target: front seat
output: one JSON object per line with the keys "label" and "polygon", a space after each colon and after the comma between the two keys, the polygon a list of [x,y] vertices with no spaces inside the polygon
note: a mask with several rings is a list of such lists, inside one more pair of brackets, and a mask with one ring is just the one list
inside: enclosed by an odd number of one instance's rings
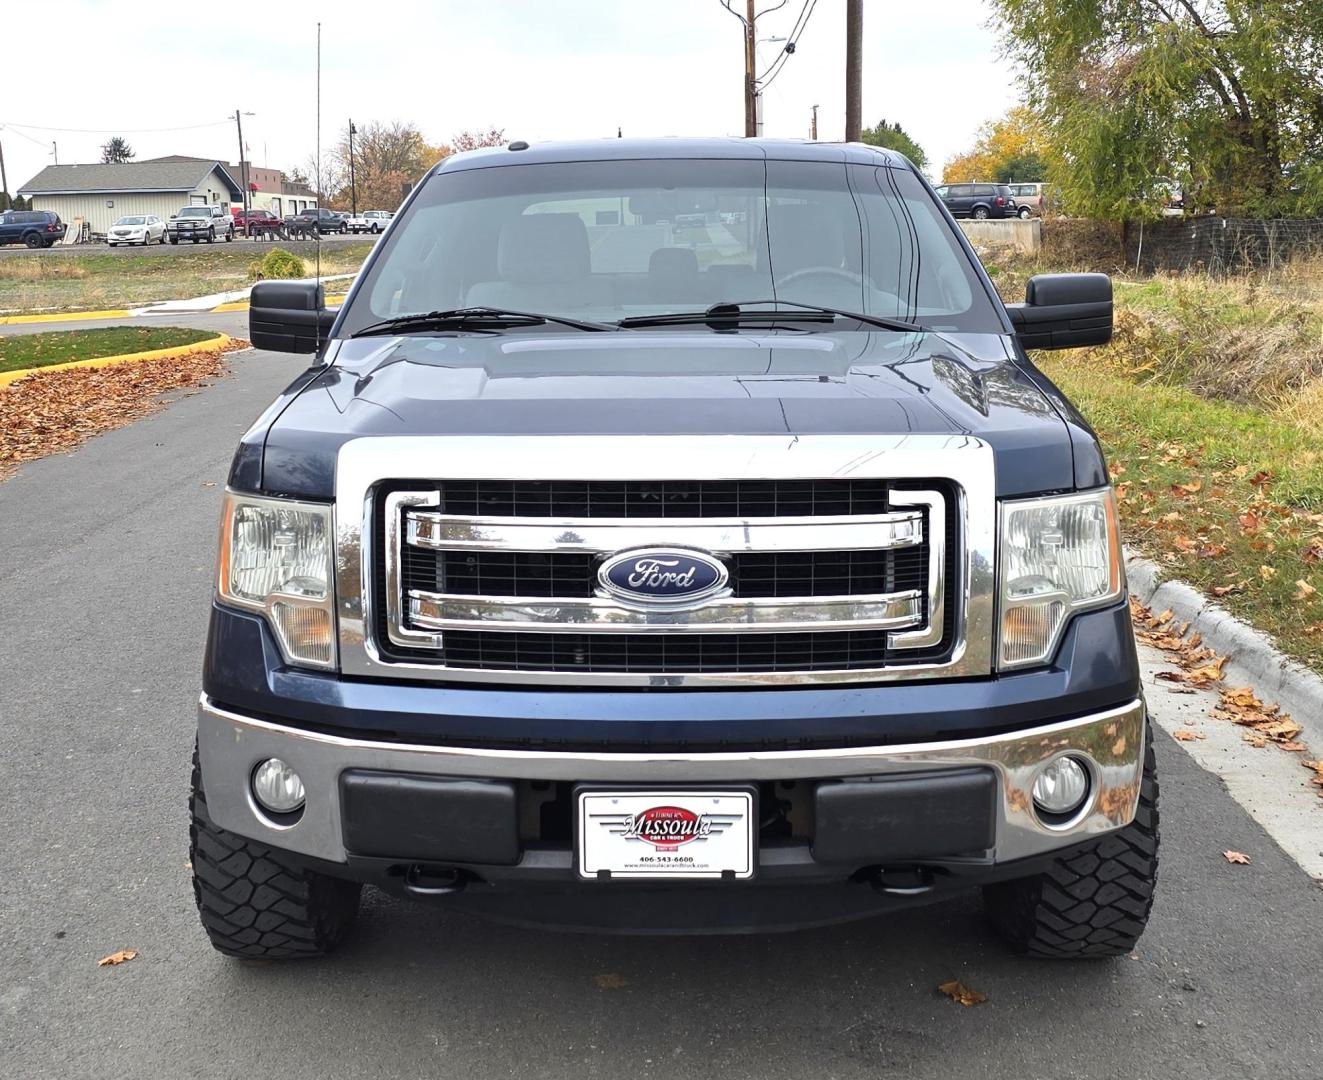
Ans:
{"label": "front seat", "polygon": [[497,262],[498,280],[477,282],[467,291],[466,302],[470,305],[554,313],[572,311],[604,304],[605,292],[592,278],[587,230],[579,216],[571,213],[526,214],[503,225],[498,239]]}

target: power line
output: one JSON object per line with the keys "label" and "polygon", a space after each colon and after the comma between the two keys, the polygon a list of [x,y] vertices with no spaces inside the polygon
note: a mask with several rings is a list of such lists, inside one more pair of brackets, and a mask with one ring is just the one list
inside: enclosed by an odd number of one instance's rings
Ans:
{"label": "power line", "polygon": [[0,128],[9,128],[61,133],[105,135],[164,133],[200,129],[230,124],[234,118],[228,117],[223,120],[199,124],[171,127],[136,129],[117,128],[113,129],[87,129],[55,127],[42,125],[24,124],[11,121],[0,121]]}
{"label": "power line", "polygon": [[760,90],[765,90],[780,72],[788,59],[794,52],[800,37],[802,36],[815,9],[817,0],[805,0],[800,15],[790,33],[782,53],[766,72],[757,80]]}

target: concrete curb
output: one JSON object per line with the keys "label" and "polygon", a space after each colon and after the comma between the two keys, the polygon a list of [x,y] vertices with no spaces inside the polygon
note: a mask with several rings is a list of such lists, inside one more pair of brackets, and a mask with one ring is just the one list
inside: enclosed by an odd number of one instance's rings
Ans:
{"label": "concrete curb", "polygon": [[135,353],[85,359],[0,373],[0,388],[4,388],[21,379],[33,374],[84,367],[100,367],[133,362],[177,357],[226,348],[233,343],[233,339],[223,333],[191,344]]}
{"label": "concrete curb", "polygon": [[1190,586],[1177,580],[1164,580],[1162,567],[1150,560],[1127,553],[1126,566],[1130,592],[1156,613],[1170,609],[1180,622],[1190,621],[1190,630],[1199,632],[1207,646],[1230,657],[1224,674],[1227,685],[1251,685],[1264,701],[1278,703],[1303,729],[1303,740],[1315,754],[1323,754],[1323,678],[1280,653],[1265,634],[1240,620]]}

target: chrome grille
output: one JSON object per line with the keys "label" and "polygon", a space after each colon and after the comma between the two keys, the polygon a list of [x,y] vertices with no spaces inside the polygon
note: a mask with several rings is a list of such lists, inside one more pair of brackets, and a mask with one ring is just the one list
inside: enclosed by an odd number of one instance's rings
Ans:
{"label": "chrome grille", "polygon": [[[853,682],[989,673],[994,507],[992,449],[969,436],[561,436],[439,436],[355,440],[341,449],[337,477],[337,581],[342,667],[350,675],[421,680],[670,687]],[[606,589],[611,558],[636,547],[693,548],[719,559],[725,571],[718,588],[700,600],[660,605]],[[672,479],[657,467],[683,460],[699,479]],[[534,469],[547,479],[518,478]]]}
{"label": "chrome grille", "polygon": [[[907,651],[940,649],[946,640],[943,596],[932,589],[950,574],[932,572],[945,562],[949,495],[942,491],[893,488],[884,482],[830,482],[828,495],[816,500],[812,481],[752,484],[741,481],[604,485],[581,484],[490,484],[441,482],[433,490],[387,492],[380,500],[386,592],[382,631],[389,648],[458,669],[657,675],[845,671],[874,668]],[[728,589],[704,602],[673,608],[628,604],[596,589],[598,563],[620,550],[658,544],[702,548],[720,556],[731,574]],[[719,507],[787,505],[823,508],[865,507],[867,513],[725,518],[709,513]],[[583,505],[585,518],[490,514],[493,497],[504,507],[550,511]],[[637,516],[605,517],[586,510],[591,503],[599,509],[639,511]],[[697,516],[674,517],[678,505]]]}

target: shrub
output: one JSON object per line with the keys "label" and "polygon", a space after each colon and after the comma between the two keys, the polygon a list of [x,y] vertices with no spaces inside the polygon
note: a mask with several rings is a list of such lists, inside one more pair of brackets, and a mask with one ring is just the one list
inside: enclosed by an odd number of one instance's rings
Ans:
{"label": "shrub", "polygon": [[249,277],[255,280],[276,279],[298,279],[306,276],[306,266],[301,258],[280,248],[274,248],[261,259],[253,262],[249,268]]}

